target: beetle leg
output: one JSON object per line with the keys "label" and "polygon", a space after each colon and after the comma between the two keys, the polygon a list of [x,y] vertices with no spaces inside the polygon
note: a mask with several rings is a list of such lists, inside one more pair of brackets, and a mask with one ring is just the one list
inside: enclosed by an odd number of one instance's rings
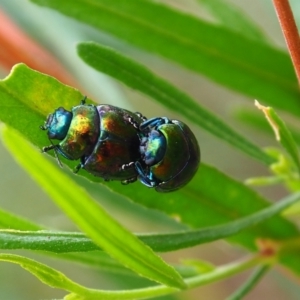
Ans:
{"label": "beetle leg", "polygon": [[[42,150],[43,153],[45,153],[53,149],[54,151],[55,157],[57,161],[57,162],[62,169],[63,167],[63,166],[58,156],[58,153],[59,145],[57,145],[51,144],[51,145],[43,147]],[[53,142],[50,139],[51,143]]]}
{"label": "beetle leg", "polygon": [[124,180],[121,181],[121,184],[125,185],[135,182],[137,179],[136,175],[135,177],[134,177]]}
{"label": "beetle leg", "polygon": [[47,121],[46,123],[45,121],[43,126],[42,124],[39,128],[42,130],[46,130],[49,128],[47,127],[46,126]]}
{"label": "beetle leg", "polygon": [[49,151],[53,149],[55,149],[59,146],[57,145],[51,144],[53,145],[46,146],[42,148],[42,152],[44,153]]}
{"label": "beetle leg", "polygon": [[73,173],[77,174],[82,167],[82,164],[80,163],[73,169]]}
{"label": "beetle leg", "polygon": [[128,123],[134,127],[134,128],[138,130],[139,128],[139,123],[134,120],[133,118],[128,115],[127,117],[126,115]]}
{"label": "beetle leg", "polygon": [[145,116],[138,112],[135,112],[135,113],[144,123],[147,119]]}
{"label": "beetle leg", "polygon": [[156,181],[152,180],[151,179],[146,173],[140,162],[136,161],[138,162],[135,162],[135,166],[137,173],[138,171],[139,176],[139,180],[145,185],[152,188],[153,187],[155,187],[159,184]]}
{"label": "beetle leg", "polygon": [[[140,126],[139,122],[138,122],[131,117],[131,116],[126,114],[125,117],[127,122],[132,125],[135,129],[139,130]],[[148,119],[140,113],[139,112],[135,112],[135,115],[143,121],[141,122],[145,122]]]}
{"label": "beetle leg", "polygon": [[[124,180],[121,181],[121,184],[126,185],[130,183],[132,183],[136,181],[137,180],[137,176],[134,176],[134,177]],[[130,168],[134,168],[135,166],[135,162],[131,162],[127,164],[123,164],[120,169],[121,170],[125,170]]]}
{"label": "beetle leg", "polygon": [[76,174],[80,171],[81,167],[82,169],[85,163],[85,158],[83,157],[80,158],[80,162],[73,170],[73,172]]}
{"label": "beetle leg", "polygon": [[168,124],[173,122],[169,119],[165,117],[156,117],[147,120],[140,124],[139,128],[142,132],[143,131],[148,128],[153,128],[159,126],[163,124]]}
{"label": "beetle leg", "polygon": [[127,164],[123,164],[120,168],[120,170],[125,170],[133,167],[135,163],[133,162],[131,162]]}

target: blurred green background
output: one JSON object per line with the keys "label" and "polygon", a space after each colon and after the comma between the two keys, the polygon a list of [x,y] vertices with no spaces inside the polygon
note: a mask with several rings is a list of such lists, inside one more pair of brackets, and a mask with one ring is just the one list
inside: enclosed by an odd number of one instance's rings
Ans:
{"label": "blurred green background", "polygon": [[[244,96],[217,85],[207,79],[157,56],[143,52],[105,33],[101,33],[53,11],[36,6],[25,0],[0,0],[0,8],[21,28],[58,58],[65,67],[78,81],[86,94],[97,102],[111,104],[135,111],[140,111],[149,117],[160,116],[177,117],[176,115],[143,95],[129,89],[104,75],[98,73],[86,65],[78,58],[75,47],[78,42],[91,40],[110,46],[142,63],[186,92],[237,130],[260,146],[277,145],[272,135],[253,130],[234,116],[241,109],[254,110],[252,102]],[[8,152],[0,144],[0,167],[2,171],[0,181],[0,207],[52,228],[62,230],[76,230],[69,220],[57,209],[43,192],[15,162]],[[83,186],[116,218],[134,232],[146,232],[181,228],[183,226],[157,212],[149,210],[132,203],[116,194],[114,203],[105,200],[110,191],[105,188],[89,183],[77,176],[72,176]],[[252,176],[265,175],[268,171],[258,163],[203,131],[192,127],[201,146],[202,160],[213,165],[229,175],[241,181]],[[0,271],[0,299],[22,300],[37,299],[58,299],[63,297],[64,293],[47,287],[18,266],[1,262]],[[90,287],[110,289],[136,287],[143,282],[132,282],[131,278],[116,278],[112,275],[58,260],[46,259],[42,255],[36,254],[36,258],[40,261],[45,262],[70,276],[74,280]],[[259,1],[233,0],[227,2],[237,7],[256,23],[268,37],[271,44],[286,49],[271,1]],[[176,263],[181,256],[207,260],[217,265],[229,262],[238,257],[242,257],[246,252],[222,241],[162,256]],[[300,290],[293,278],[290,282],[275,268],[245,299],[249,300],[264,299],[265,294],[269,299],[299,299]],[[223,299],[242,283],[248,274],[243,274],[229,280],[196,289],[174,297],[166,297],[162,299]],[[205,11],[197,1],[189,0],[170,0],[162,2],[188,13],[195,15],[208,21],[213,21],[212,17]],[[260,192],[272,199],[279,199],[285,194],[281,188],[262,188]],[[297,17],[300,21],[300,3],[296,0],[292,3]],[[3,79],[9,72],[0,66],[0,74]],[[33,253],[25,252],[24,256],[33,257]]]}

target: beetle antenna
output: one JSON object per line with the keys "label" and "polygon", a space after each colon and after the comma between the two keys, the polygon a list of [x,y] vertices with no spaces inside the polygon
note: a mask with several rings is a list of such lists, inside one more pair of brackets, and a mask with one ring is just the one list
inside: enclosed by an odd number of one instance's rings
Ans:
{"label": "beetle antenna", "polygon": [[81,101],[81,105],[85,105],[87,97],[86,94]]}

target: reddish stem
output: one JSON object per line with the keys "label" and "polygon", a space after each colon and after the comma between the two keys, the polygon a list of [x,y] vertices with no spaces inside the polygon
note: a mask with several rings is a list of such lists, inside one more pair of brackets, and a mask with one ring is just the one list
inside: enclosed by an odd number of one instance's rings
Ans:
{"label": "reddish stem", "polygon": [[299,84],[300,84],[300,42],[299,35],[293,15],[290,5],[288,0],[273,0],[273,2],[279,21],[281,27],[285,38],[286,42],[294,67]]}

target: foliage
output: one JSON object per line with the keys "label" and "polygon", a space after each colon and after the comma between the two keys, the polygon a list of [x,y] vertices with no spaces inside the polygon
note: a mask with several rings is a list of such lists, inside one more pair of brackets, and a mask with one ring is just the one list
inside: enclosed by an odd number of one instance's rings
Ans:
{"label": "foliage", "polygon": [[[168,194],[160,194],[137,183],[123,186],[118,182],[106,182],[82,171],[78,175],[89,180],[113,202],[116,197],[136,208],[142,206],[146,217],[153,210],[160,212],[165,223],[173,224],[173,231],[133,234],[106,211],[104,198],[98,204],[89,193],[78,184],[70,172],[59,169],[55,162],[35,150],[49,144],[45,134],[39,130],[47,115],[59,106],[69,108],[79,103],[84,92],[62,83],[55,78],[32,69],[23,63],[15,65],[8,76],[0,81],[0,100],[1,140],[13,156],[81,232],[66,232],[62,229],[56,230],[2,209],[0,213],[0,248],[9,252],[24,249],[33,253],[40,251],[44,256],[78,263],[119,276],[124,275],[138,281],[141,276],[147,278],[139,288],[127,286],[125,290],[93,289],[77,283],[61,272],[24,254],[0,253],[0,260],[20,265],[48,286],[64,290],[64,299],[144,299],[169,296],[183,289],[189,289],[220,280],[256,267],[256,271],[229,299],[241,299],[276,263],[286,267],[296,276],[300,277],[300,264],[298,256],[300,244],[299,231],[294,221],[280,213],[299,215],[299,209],[296,203],[300,197],[298,140],[282,119],[280,109],[297,119],[300,111],[299,90],[288,55],[272,45],[263,32],[240,11],[222,0],[207,1],[199,0],[199,7],[206,7],[218,25],[206,21],[163,4],[148,0],[125,1],[89,0],[64,1],[50,0],[30,0],[35,4],[52,9],[75,20],[74,22],[88,25],[110,37],[114,42],[99,41],[87,42],[80,40],[76,48],[78,57],[88,65],[165,107],[170,114],[175,114],[191,125],[208,133],[210,139],[218,138],[219,148],[215,150],[221,157],[223,147],[229,145],[270,170],[273,175],[248,179],[247,185],[218,170],[218,164],[211,166],[206,161],[207,154],[202,151],[203,162],[193,181],[181,190]],[[275,108],[257,105],[264,112],[285,152],[276,149],[265,151],[246,135],[239,132],[199,101],[156,73],[147,59],[141,64],[139,58],[150,54],[196,73],[237,92],[246,99],[259,98],[261,103],[271,105]],[[168,263],[154,252],[169,252],[215,241],[225,239],[236,249],[238,244],[251,256],[216,267],[201,259],[173,265]],[[291,193],[274,204],[266,196],[262,196],[249,185],[265,185],[271,183],[283,183]],[[248,108],[241,118],[254,127],[260,126],[262,117]],[[62,158],[62,163],[72,169],[76,163]],[[118,50],[112,48],[113,44],[122,45]],[[180,225],[175,226],[171,219],[176,219]],[[89,97],[87,102],[96,104]],[[44,8],[38,7],[42,15]],[[138,59],[131,58],[138,53]],[[224,107],[224,101],[217,104]]]}

